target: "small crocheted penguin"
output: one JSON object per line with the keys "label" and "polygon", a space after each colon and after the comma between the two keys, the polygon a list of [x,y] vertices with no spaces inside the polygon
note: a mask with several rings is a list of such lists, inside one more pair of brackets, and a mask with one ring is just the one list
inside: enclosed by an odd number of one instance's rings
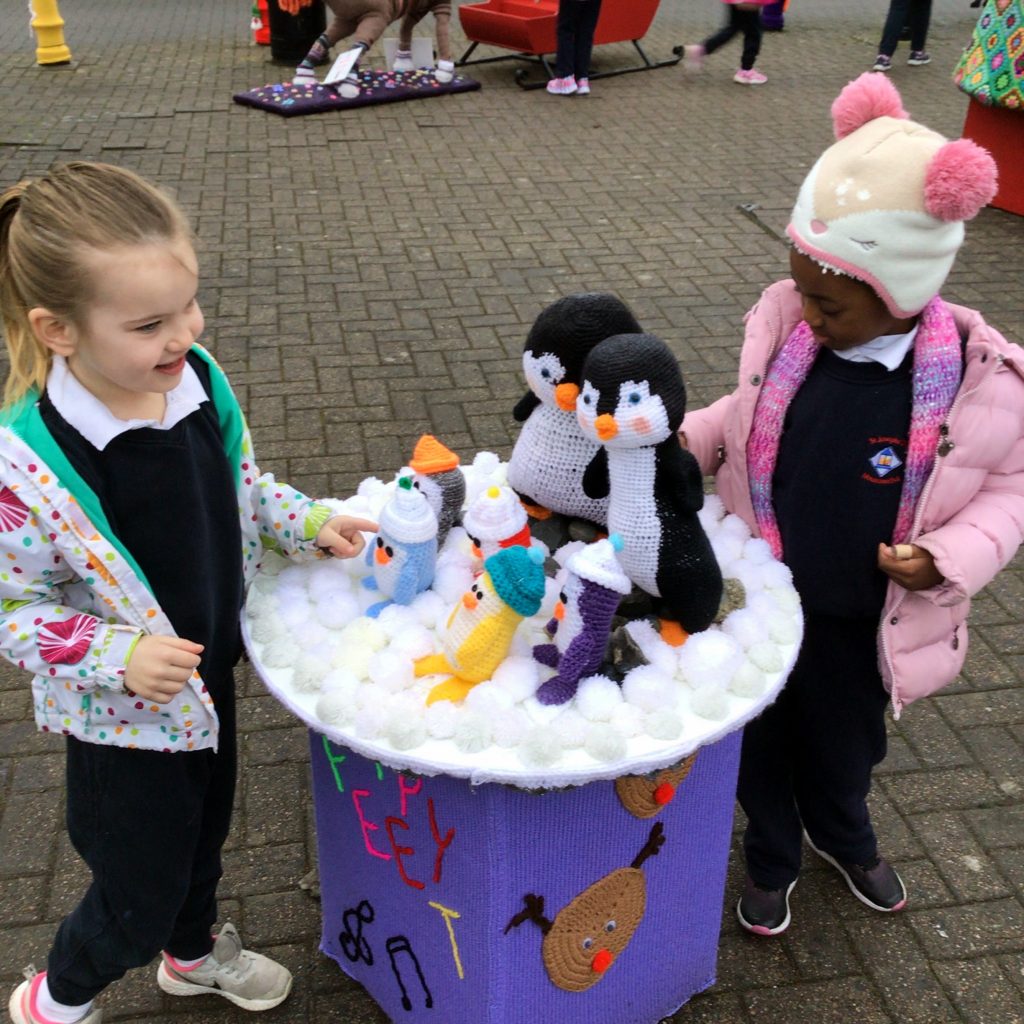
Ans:
{"label": "small crocheted penguin", "polygon": [[466,481],[461,469],[459,457],[430,434],[419,437],[409,464],[414,473],[414,484],[427,498],[438,520],[438,548],[442,547],[450,529],[458,520],[466,497]]}
{"label": "small crocheted penguin", "polygon": [[526,341],[523,357],[523,370],[530,389],[512,410],[516,421],[524,423],[508,464],[508,483],[531,506],[551,511],[605,525],[608,500],[588,497],[582,489],[582,474],[598,449],[593,439],[583,437],[575,420],[575,405],[584,358],[597,343],[615,334],[639,333],[641,329],[629,308],[616,297],[606,293],[580,293],[564,297],[544,309],[533,324]]}
{"label": "small crocheted penguin", "polygon": [[594,348],[586,360],[576,414],[583,433],[603,445],[584,475],[584,489],[594,498],[609,496],[608,528],[622,537],[621,565],[634,584],[656,599],[654,608],[663,620],[662,638],[671,643],[680,644],[685,638],[668,623],[679,623],[688,634],[708,628],[718,610],[723,586],[719,566],[697,515],[704,501],[701,473],[695,458],[679,446],[677,431],[685,411],[686,393],[678,363],[666,344],[650,334],[609,337]]}
{"label": "small crocheted penguin", "polygon": [[546,628],[554,637],[555,643],[534,646],[533,654],[536,661],[558,670],[557,674],[542,684],[535,695],[541,704],[563,704],[573,697],[580,681],[598,670],[605,655],[611,622],[622,597],[631,591],[632,583],[622,570],[616,554],[622,547],[621,538],[616,534],[588,545],[570,556],[566,565],[568,573],[554,610],[554,617]]}
{"label": "small crocheted penguin", "polygon": [[490,678],[505,658],[517,627],[522,619],[537,613],[546,590],[541,549],[514,546],[498,552],[486,560],[484,572],[455,607],[447,624],[443,653],[425,656],[414,663],[414,675],[446,674],[451,677],[433,687],[427,698],[427,705],[442,700],[462,700],[476,684]]}
{"label": "small crocheted penguin", "polygon": [[516,494],[508,487],[491,486],[479,495],[468,508],[463,517],[463,525],[470,539],[474,557],[483,561],[499,550],[513,546],[529,547],[531,543],[527,514]]}
{"label": "small crocheted penguin", "polygon": [[366,564],[372,567],[373,575],[364,578],[363,583],[367,589],[379,591],[386,599],[370,606],[365,614],[374,619],[391,603],[407,605],[433,582],[437,556],[437,519],[426,497],[414,488],[412,474],[399,476],[394,493],[381,511],[377,538],[367,547]]}

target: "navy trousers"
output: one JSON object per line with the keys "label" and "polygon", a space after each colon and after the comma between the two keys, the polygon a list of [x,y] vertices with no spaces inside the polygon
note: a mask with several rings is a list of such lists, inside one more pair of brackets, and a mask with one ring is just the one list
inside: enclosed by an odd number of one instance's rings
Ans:
{"label": "navy trousers", "polygon": [[744,43],[741,58],[741,68],[746,71],[753,68],[761,48],[762,30],[760,10],[740,10],[729,4],[727,11],[727,20],[722,29],[706,39],[703,44],[706,53],[711,54],[723,46],[739,33],[743,33]]}
{"label": "navy trousers", "polygon": [[557,42],[556,65],[556,77],[561,78],[572,76],[578,79],[588,77],[595,30],[601,7],[601,0],[560,0],[558,11],[556,34]]}
{"label": "navy trousers", "polygon": [[899,40],[904,28],[910,28],[910,50],[915,51],[925,50],[930,19],[932,0],[891,0],[889,10],[883,30],[878,52],[890,57],[895,53]]}

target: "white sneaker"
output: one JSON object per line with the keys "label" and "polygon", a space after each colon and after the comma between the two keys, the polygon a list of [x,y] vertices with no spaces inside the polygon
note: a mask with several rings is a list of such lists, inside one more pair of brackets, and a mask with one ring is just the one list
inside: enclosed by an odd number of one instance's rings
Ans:
{"label": "white sneaker", "polygon": [[286,968],[267,957],[244,949],[239,935],[233,924],[225,924],[216,939],[211,954],[198,965],[190,969],[182,968],[165,952],[157,973],[158,986],[167,994],[183,996],[216,994],[247,1010],[262,1011],[275,1007],[285,1000],[292,988],[292,976]]}
{"label": "white sneaker", "polygon": [[352,99],[357,98],[360,94],[360,87],[358,74],[350,73],[337,85],[337,92],[344,98]]}
{"label": "white sneaker", "polygon": [[[31,965],[24,970],[25,978],[12,992],[8,1006],[9,1015],[13,1024],[41,1024],[42,1019],[37,1013],[38,990],[45,977],[45,972],[39,973]],[[77,1024],[102,1024],[102,1010],[94,1009],[81,1019]]]}
{"label": "white sneaker", "polygon": [[453,80],[455,73],[455,65],[453,61],[447,60],[438,60],[435,72],[435,77],[437,81],[443,84],[449,83]]}
{"label": "white sneaker", "polygon": [[298,85],[318,84],[318,81],[315,70],[311,67],[301,66],[295,69],[292,79],[293,84]]}
{"label": "white sneaker", "polygon": [[760,85],[767,82],[767,76],[755,69],[744,70],[740,68],[733,77],[733,81],[739,84],[748,85]]}
{"label": "white sneaker", "polygon": [[548,81],[546,86],[546,90],[549,94],[560,95],[571,95],[577,91],[577,84],[573,75],[562,78],[553,78]]}
{"label": "white sneaker", "polygon": [[394,72],[406,72],[415,70],[411,50],[396,49],[393,65]]}
{"label": "white sneaker", "polygon": [[584,77],[577,80],[577,95],[583,96],[591,93],[590,83],[588,78]]}
{"label": "white sneaker", "polygon": [[706,52],[705,48],[703,44],[689,44],[684,46],[684,55],[683,60],[685,69],[690,72],[695,73],[699,72],[703,69]]}

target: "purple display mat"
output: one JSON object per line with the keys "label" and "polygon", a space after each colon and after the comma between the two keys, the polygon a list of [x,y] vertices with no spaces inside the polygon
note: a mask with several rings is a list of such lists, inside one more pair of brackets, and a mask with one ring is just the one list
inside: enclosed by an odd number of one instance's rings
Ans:
{"label": "purple display mat", "polygon": [[450,83],[439,83],[431,70],[397,72],[369,69],[363,69],[359,73],[361,91],[359,96],[351,99],[342,98],[333,88],[314,83],[296,84],[289,82],[270,84],[234,95],[232,99],[237,103],[262,109],[287,117],[352,108],[375,104],[427,98],[453,93],[474,91],[480,89],[480,82],[457,74]]}
{"label": "purple display mat", "polygon": [[[569,789],[536,793],[496,784],[477,786],[446,776],[420,777],[394,772],[310,732],[323,916],[322,950],[368,990],[391,1020],[419,1024],[520,1024],[524,1021],[557,1021],[561,1024],[656,1024],[714,981],[741,735],[739,730],[697,753],[695,765],[670,802],[654,817],[638,818],[626,810],[612,781],[601,781]],[[583,891],[632,862],[660,822],[665,845],[642,865],[647,906],[632,939],[598,981],[583,991],[571,991],[552,982],[542,955],[542,927],[528,920],[505,932],[529,893],[544,898],[543,915],[552,920]]]}

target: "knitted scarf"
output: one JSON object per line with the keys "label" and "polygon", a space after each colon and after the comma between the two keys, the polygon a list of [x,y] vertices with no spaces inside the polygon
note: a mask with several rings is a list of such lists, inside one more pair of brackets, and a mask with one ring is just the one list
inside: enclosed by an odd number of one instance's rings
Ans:
{"label": "knitted scarf", "polygon": [[[912,407],[904,481],[892,543],[906,543],[912,529],[915,506],[933,466],[941,426],[953,402],[962,378],[961,340],[953,318],[945,303],[936,295],[922,311],[913,350]],[[768,541],[776,558],[782,558],[781,538],[772,503],[772,482],[786,410],[807,376],[820,349],[807,322],[801,321],[789,336],[767,372],[755,413],[746,451],[750,491],[756,523],[763,538]]]}

